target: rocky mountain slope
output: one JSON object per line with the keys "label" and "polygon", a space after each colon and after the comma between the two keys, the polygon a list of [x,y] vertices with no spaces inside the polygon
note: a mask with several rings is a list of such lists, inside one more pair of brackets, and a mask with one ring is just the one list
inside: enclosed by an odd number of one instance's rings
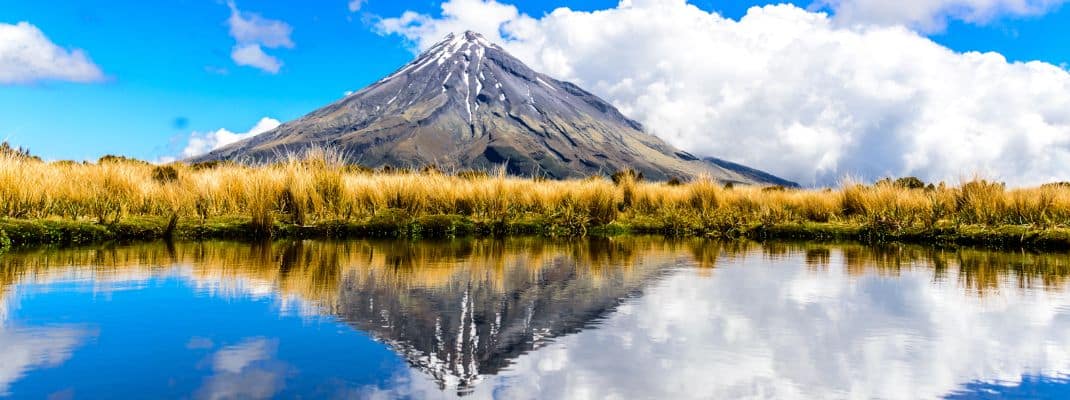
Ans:
{"label": "rocky mountain slope", "polygon": [[449,36],[394,73],[364,89],[276,129],[198,157],[191,161],[228,160],[243,162],[269,162],[314,146],[340,149],[350,161],[369,167],[417,168],[433,164],[443,170],[488,169],[504,164],[509,174],[566,179],[631,169],[642,172],[647,179],[664,180],[673,178],[688,179],[703,175],[731,183],[794,185],[767,173],[720,160],[705,161],[675,148],[645,132],[640,124],[624,116],[614,106],[573,84],[557,80],[537,72],[474,32]]}

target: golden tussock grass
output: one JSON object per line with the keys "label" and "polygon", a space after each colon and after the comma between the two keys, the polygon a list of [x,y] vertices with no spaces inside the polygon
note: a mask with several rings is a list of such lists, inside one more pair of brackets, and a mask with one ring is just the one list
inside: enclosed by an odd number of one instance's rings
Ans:
{"label": "golden tussock grass", "polygon": [[563,181],[534,180],[494,174],[423,172],[373,172],[348,166],[329,151],[317,150],[300,159],[259,167],[232,164],[190,165],[179,163],[161,166],[121,159],[103,160],[99,163],[43,162],[26,157],[0,156],[0,218],[23,220],[55,219],[113,224],[131,217],[157,217],[202,223],[218,217],[237,217],[249,221],[252,229],[270,231],[276,223],[304,226],[334,221],[367,221],[378,215],[391,214],[413,220],[424,216],[451,215],[486,224],[533,221],[579,235],[597,227],[622,226],[638,231],[655,230],[676,234],[730,233],[747,226],[793,223],[828,223],[901,229],[969,226],[992,227],[1014,225],[1043,229],[1064,227],[1070,223],[1070,186],[1056,185],[1008,190],[1003,184],[975,179],[954,187],[910,187],[887,181],[870,186],[846,181],[840,188],[808,190],[738,186],[728,188],[710,178],[677,184],[643,182],[626,173],[614,181],[600,177]]}

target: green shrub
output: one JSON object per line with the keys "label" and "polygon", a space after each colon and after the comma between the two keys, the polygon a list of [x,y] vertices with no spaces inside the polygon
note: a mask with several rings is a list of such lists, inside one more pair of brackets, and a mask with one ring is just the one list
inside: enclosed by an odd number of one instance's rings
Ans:
{"label": "green shrub", "polygon": [[346,164],[341,167],[341,171],[345,173],[358,174],[369,174],[374,173],[373,169],[363,166],[364,165],[349,163],[351,164]]}
{"label": "green shrub", "polygon": [[0,230],[0,254],[9,251],[12,245],[11,239],[9,238],[4,230]]}
{"label": "green shrub", "polygon": [[780,185],[771,185],[773,186],[768,186],[763,188],[762,191],[765,192],[782,192],[787,190],[788,189],[784,186]]}
{"label": "green shrub", "polygon": [[1061,189],[1070,188],[1070,182],[1062,181],[1058,182],[1055,182],[1044,184],[1040,187],[1047,189]]}
{"label": "green shrub", "polygon": [[419,232],[413,232],[420,236],[425,237],[433,237],[437,238],[452,237],[468,234],[472,229],[471,223],[467,221],[462,217],[457,215],[448,215],[440,214],[438,215],[428,215],[417,218],[415,222],[415,229]]}
{"label": "green shrub", "polygon": [[916,177],[902,177],[894,180],[891,178],[884,178],[875,182],[875,186],[892,186],[905,189],[925,189],[927,186],[925,182]]}
{"label": "green shrub", "polygon": [[158,183],[163,184],[171,183],[177,181],[179,178],[179,173],[172,165],[165,165],[163,166],[157,166],[153,168],[152,175],[152,179]]}
{"label": "green shrub", "polygon": [[488,176],[487,172],[483,171],[473,170],[464,170],[457,173],[456,172],[456,176],[464,179],[471,180],[475,180],[487,178]]}
{"label": "green shrub", "polygon": [[611,179],[614,183],[618,185],[627,180],[635,182],[640,182],[644,180],[644,176],[642,172],[637,171],[629,169],[627,170],[617,171],[611,175]]}
{"label": "green shrub", "polygon": [[98,159],[98,164],[107,164],[111,163],[118,164],[124,164],[143,165],[143,166],[152,165],[149,162],[128,157],[124,156],[112,155],[105,155]]}
{"label": "green shrub", "polygon": [[37,221],[15,220],[0,221],[0,230],[3,230],[13,246],[38,245],[71,245],[98,242],[114,238],[114,234],[104,226],[93,223],[81,221],[64,221],[42,220]]}
{"label": "green shrub", "polygon": [[208,161],[189,163],[188,165],[193,171],[197,171],[210,170],[216,169],[225,165],[230,165],[230,162],[224,161],[212,160],[214,161]]}
{"label": "green shrub", "polygon": [[403,236],[407,233],[406,230],[412,220],[408,213],[404,210],[393,208],[389,208],[381,211],[372,216],[365,225],[365,233],[370,236],[377,237],[398,237]]}
{"label": "green shrub", "polygon": [[918,178],[914,177],[904,177],[897,179],[894,183],[894,185],[901,188],[910,189],[924,189],[927,184]]}

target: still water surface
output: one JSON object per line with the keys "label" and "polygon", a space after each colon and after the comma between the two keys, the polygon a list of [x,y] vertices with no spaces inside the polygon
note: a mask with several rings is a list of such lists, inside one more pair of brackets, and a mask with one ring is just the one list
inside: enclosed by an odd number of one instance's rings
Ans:
{"label": "still water surface", "polygon": [[27,398],[510,398],[580,399],[627,398],[1070,398],[1070,255],[823,244],[755,244],[628,238],[557,242],[534,239],[466,240],[447,242],[306,241],[254,245],[222,242],[163,244],[24,252],[0,256],[0,397]]}

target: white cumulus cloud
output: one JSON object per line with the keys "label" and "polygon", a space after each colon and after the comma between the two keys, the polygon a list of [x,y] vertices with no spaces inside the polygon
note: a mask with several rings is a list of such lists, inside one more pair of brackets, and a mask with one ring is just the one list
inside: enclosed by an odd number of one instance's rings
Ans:
{"label": "white cumulus cloud", "polygon": [[246,44],[235,46],[232,51],[231,56],[233,60],[237,65],[254,67],[273,74],[278,72],[281,67],[281,63],[278,59],[263,52],[261,46],[257,44]]}
{"label": "white cumulus cloud", "polygon": [[0,84],[25,84],[47,80],[81,82],[95,82],[103,80],[103,74],[98,66],[91,61],[84,51],[77,49],[65,49],[52,42],[39,28],[27,22],[20,22],[16,24],[0,24]]}
{"label": "white cumulus cloud", "polygon": [[820,7],[825,7],[835,11],[836,19],[849,23],[903,24],[928,32],[943,31],[949,18],[975,24],[985,24],[1002,16],[1021,17],[1041,15],[1061,5],[1066,0],[817,0],[814,5]]}
{"label": "white cumulus cloud", "polygon": [[756,7],[736,21],[677,0],[624,0],[615,8],[586,12],[561,8],[536,19],[519,12],[515,6],[490,0],[451,0],[443,3],[440,17],[410,12],[377,22],[379,33],[400,35],[423,50],[449,32],[470,29],[484,33],[536,69],[592,90],[646,125],[649,131],[684,149],[703,155],[716,156],[758,167],[804,184],[833,184],[846,175],[872,179],[887,175],[916,175],[924,179],[954,182],[978,172],[1020,186],[1070,178],[1070,72],[1045,62],[1010,62],[998,53],[957,53],[905,27],[874,24],[839,25],[829,15],[788,5]]}
{"label": "white cumulus cloud", "polygon": [[227,145],[252,137],[271,130],[277,127],[281,124],[278,120],[268,117],[264,117],[255,124],[249,131],[242,133],[237,133],[224,129],[220,129],[210,132],[196,132],[192,133],[185,148],[182,152],[182,158],[188,158],[204,154]]}
{"label": "white cumulus cloud", "polygon": [[349,0],[347,6],[349,11],[351,12],[355,12],[359,11],[362,7],[365,0]]}
{"label": "white cumulus cloud", "polygon": [[230,56],[237,65],[254,67],[273,74],[278,73],[283,64],[276,57],[266,54],[262,48],[291,48],[295,46],[291,38],[292,27],[283,21],[268,19],[254,13],[244,12],[238,9],[233,0],[226,3],[230,9],[231,14],[227,21],[230,30],[230,34],[236,42]]}

